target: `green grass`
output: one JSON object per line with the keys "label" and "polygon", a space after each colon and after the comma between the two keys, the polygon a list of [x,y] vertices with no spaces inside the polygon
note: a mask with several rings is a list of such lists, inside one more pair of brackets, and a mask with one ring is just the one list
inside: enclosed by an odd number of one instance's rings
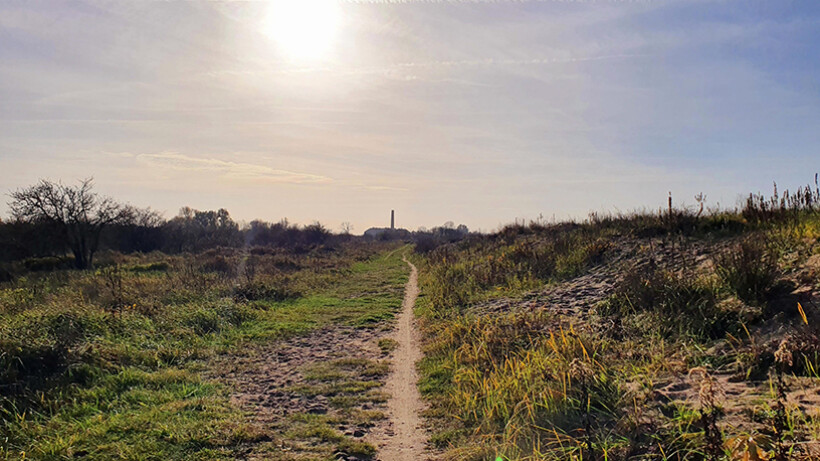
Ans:
{"label": "green grass", "polygon": [[241,413],[228,405],[222,388],[201,381],[196,374],[183,370],[168,368],[151,372],[128,368],[100,379],[93,386],[75,390],[69,400],[45,414],[16,415],[18,419],[11,428],[16,439],[33,441],[29,446],[12,449],[3,454],[8,459],[15,459],[15,453],[25,452],[30,459],[59,460],[81,456],[85,459],[231,459],[234,449],[255,437],[253,429],[244,423]]}
{"label": "green grass", "polygon": [[344,325],[358,327],[371,327],[384,320],[391,320],[400,305],[404,285],[407,279],[406,264],[396,255],[388,258],[378,257],[368,261],[354,264],[348,272],[335,275],[330,283],[323,277],[322,282],[326,285],[321,290],[297,299],[280,302],[257,301],[251,304],[257,311],[257,318],[242,327],[236,333],[246,339],[260,340],[280,338],[303,333],[325,325]]}
{"label": "green grass", "polygon": [[[67,459],[204,460],[233,459],[249,444],[264,438],[228,400],[228,389],[200,378],[212,358],[257,343],[284,339],[332,324],[370,329],[393,317],[400,306],[407,270],[399,252],[377,254],[354,248],[328,254],[312,254],[300,257],[300,268],[282,277],[267,274],[264,256],[256,263],[262,272],[255,283],[273,282],[301,296],[287,299],[236,300],[230,295],[236,282],[229,277],[196,269],[202,256],[171,257],[158,261],[133,261],[127,270],[90,273],[72,271],[26,276],[0,288],[0,387],[0,459],[62,460]],[[387,365],[355,361],[316,366],[318,376],[338,368],[345,379],[320,384],[354,400],[383,401],[374,380],[384,373]],[[353,453],[369,453],[373,448],[343,437],[333,442]],[[384,417],[375,412],[354,415],[359,419]],[[237,263],[239,255],[224,256],[232,264]]]}

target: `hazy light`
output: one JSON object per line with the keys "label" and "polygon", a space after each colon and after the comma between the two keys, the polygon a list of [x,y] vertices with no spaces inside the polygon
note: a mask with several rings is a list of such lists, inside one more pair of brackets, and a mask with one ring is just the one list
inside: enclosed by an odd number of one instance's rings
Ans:
{"label": "hazy light", "polygon": [[265,33],[273,39],[283,51],[292,58],[301,59],[317,59],[325,56],[332,46],[341,21],[341,9],[337,0],[272,0]]}

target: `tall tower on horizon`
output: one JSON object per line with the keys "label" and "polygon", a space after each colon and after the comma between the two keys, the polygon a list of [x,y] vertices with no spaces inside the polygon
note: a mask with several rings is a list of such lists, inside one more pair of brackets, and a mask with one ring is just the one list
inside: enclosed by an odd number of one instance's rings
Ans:
{"label": "tall tower on horizon", "polygon": [[395,211],[393,210],[391,210],[391,227],[390,225],[391,230],[394,230],[395,228]]}

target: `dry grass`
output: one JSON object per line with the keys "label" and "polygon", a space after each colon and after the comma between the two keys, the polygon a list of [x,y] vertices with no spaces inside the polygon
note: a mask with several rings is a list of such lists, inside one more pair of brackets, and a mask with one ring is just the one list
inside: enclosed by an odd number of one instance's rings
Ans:
{"label": "dry grass", "polygon": [[[787,385],[802,375],[801,388],[819,389],[816,308],[798,315],[795,300],[782,290],[799,282],[817,286],[819,281],[802,269],[802,263],[819,247],[812,232],[820,218],[805,202],[794,221],[750,220],[739,213],[698,214],[684,210],[670,210],[657,214],[594,218],[582,224],[510,226],[493,235],[439,247],[420,257],[422,292],[418,307],[427,340],[420,388],[432,405],[428,415],[436,430],[432,440],[449,460],[644,459],[780,459],[787,451],[792,459],[810,459],[817,442],[817,417],[808,408],[781,402]],[[516,298],[549,284],[557,285],[598,265],[610,264],[609,254],[626,254],[610,296],[592,312],[569,312],[561,306],[546,306],[546,310],[521,307],[489,316],[479,314],[472,307],[491,298],[506,297],[514,307]],[[727,411],[722,385],[745,380],[750,390]],[[764,382],[774,365],[779,343],[786,338],[779,354],[791,353],[792,361],[771,378],[773,395]],[[633,249],[663,247],[666,254],[644,254]],[[671,385],[673,398],[660,390]]]}

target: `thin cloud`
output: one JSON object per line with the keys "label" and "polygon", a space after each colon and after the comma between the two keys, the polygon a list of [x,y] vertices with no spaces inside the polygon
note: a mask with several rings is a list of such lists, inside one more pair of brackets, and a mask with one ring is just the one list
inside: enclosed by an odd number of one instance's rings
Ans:
{"label": "thin cloud", "polygon": [[609,55],[563,58],[504,59],[487,58],[483,59],[461,60],[413,61],[395,63],[377,67],[361,67],[357,68],[328,66],[296,67],[267,70],[232,70],[212,71],[202,74],[212,77],[226,76],[303,74],[312,73],[336,73],[346,75],[353,75],[390,74],[400,70],[415,69],[451,68],[468,67],[491,67],[532,66],[556,64],[566,64],[610,60],[641,58],[651,56],[646,54],[614,54]]}
{"label": "thin cloud", "polygon": [[614,3],[646,4],[655,2],[659,0],[342,0],[342,3],[357,4],[418,4],[422,3],[427,4],[493,4],[522,3],[605,3],[609,4]]}
{"label": "thin cloud", "polygon": [[370,191],[384,191],[401,192],[408,191],[409,189],[401,187],[370,185],[362,184],[358,184],[353,187],[363,190]]}
{"label": "thin cloud", "polygon": [[419,62],[411,62],[395,64],[394,67],[406,68],[455,67],[494,66],[512,66],[535,65],[561,64],[605,60],[622,59],[646,57],[648,55],[642,54],[619,54],[615,55],[609,55],[588,57],[566,58],[546,58],[524,59],[496,59],[458,60],[450,60]]}
{"label": "thin cloud", "polygon": [[187,172],[197,172],[214,174],[229,180],[294,184],[320,184],[333,182],[331,178],[324,176],[277,169],[262,165],[246,163],[233,162],[212,158],[199,158],[173,152],[166,152],[155,154],[140,154],[136,156],[137,161],[152,167],[170,169]]}

